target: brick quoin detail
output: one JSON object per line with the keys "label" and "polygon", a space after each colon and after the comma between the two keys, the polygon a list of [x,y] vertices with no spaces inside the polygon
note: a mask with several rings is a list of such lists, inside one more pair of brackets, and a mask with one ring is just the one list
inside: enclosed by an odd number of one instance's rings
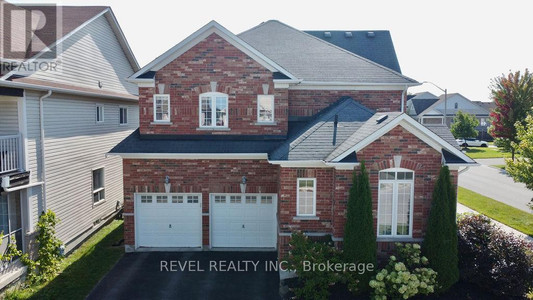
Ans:
{"label": "brick quoin detail", "polygon": [[310,116],[314,115],[333,103],[343,96],[348,96],[365,106],[376,111],[401,111],[401,103],[402,91],[348,91],[308,90],[289,90],[289,116]]}
{"label": "brick quoin detail", "polygon": [[[140,128],[140,134],[222,134],[271,135],[286,135],[288,123],[288,93],[287,89],[279,90],[274,88],[272,72],[261,65],[219,36],[214,33],[156,72],[155,88],[139,88]],[[196,130],[199,126],[199,94],[211,91],[211,81],[217,82],[217,92],[228,94],[228,104],[229,112],[228,119],[229,131],[212,131]],[[165,84],[165,93],[170,94],[171,108],[170,120],[173,125],[153,125],[153,94],[158,92],[158,84]],[[276,125],[256,125],[257,119],[257,95],[263,94],[263,84],[269,84],[269,94],[275,94],[275,117]]]}

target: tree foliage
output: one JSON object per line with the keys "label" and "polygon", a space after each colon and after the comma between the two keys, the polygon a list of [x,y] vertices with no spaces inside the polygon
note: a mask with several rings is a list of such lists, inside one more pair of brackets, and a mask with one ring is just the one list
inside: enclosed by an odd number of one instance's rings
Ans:
{"label": "tree foliage", "polygon": [[455,118],[454,116],[454,121],[450,129],[455,138],[473,138],[478,136],[478,132],[475,128],[479,125],[479,120],[473,115],[466,113],[461,112],[463,111],[457,111]]}
{"label": "tree foliage", "polygon": [[433,193],[432,204],[425,237],[422,249],[424,254],[429,260],[431,268],[437,272],[437,278],[439,285],[438,291],[445,291],[458,281],[459,277],[458,260],[458,247],[456,218],[455,214],[456,210],[456,197],[455,190],[451,182],[449,170],[447,166],[443,166],[440,171]]}
{"label": "tree foliage", "polygon": [[[353,183],[349,193],[349,198],[347,208],[347,217],[345,226],[344,243],[344,254],[346,262],[361,263],[371,263],[377,266],[377,250],[376,237],[374,229],[372,210],[372,200],[369,179],[364,163],[361,163],[361,168],[359,174],[354,170],[353,175]],[[369,289],[368,283],[373,274],[366,272],[360,277],[359,291],[363,292]]]}
{"label": "tree foliage", "polygon": [[517,140],[520,142],[513,142],[511,146],[517,150],[521,156],[515,160],[507,159],[506,162],[507,166],[506,167],[507,172],[512,176],[515,181],[525,183],[527,188],[533,190],[533,114],[529,114],[525,120],[525,125],[520,122],[516,122]]}
{"label": "tree foliage", "polygon": [[522,75],[519,70],[514,73],[510,72],[507,76],[503,75],[492,80],[491,85],[491,96],[496,106],[491,113],[491,126],[488,131],[495,139],[496,145],[512,152],[514,157],[514,149],[511,142],[518,142],[516,135],[517,134],[515,123],[520,122],[524,124],[525,117],[533,105],[533,75],[526,69]]}

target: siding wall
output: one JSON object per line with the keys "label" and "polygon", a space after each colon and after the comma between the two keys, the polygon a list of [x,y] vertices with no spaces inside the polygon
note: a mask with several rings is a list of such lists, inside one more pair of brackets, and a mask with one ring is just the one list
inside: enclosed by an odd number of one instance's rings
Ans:
{"label": "siding wall", "polygon": [[16,98],[0,96],[0,135],[11,135],[19,133],[18,118],[18,113],[17,102]]}
{"label": "siding wall", "polygon": [[[102,218],[114,211],[117,201],[122,202],[123,197],[122,172],[122,160],[118,157],[104,157],[108,151],[138,127],[138,103],[132,102],[110,101],[72,96],[55,94],[44,100],[44,112],[47,208],[53,210],[61,221],[56,229],[58,236],[67,246],[67,251],[76,245],[68,243],[89,229]],[[42,94],[27,92],[28,134],[28,159],[33,181],[41,180],[42,164],[40,157],[39,103],[37,98]],[[92,194],[92,169],[105,167],[105,202],[93,207]],[[42,211],[42,203],[40,188],[34,188],[31,196],[33,224],[37,221],[38,212]],[[128,107],[128,125],[119,125],[119,107]],[[96,123],[96,104],[104,105],[104,123]]]}
{"label": "siding wall", "polygon": [[98,82],[101,81],[103,86],[101,90],[123,93],[137,94],[137,86],[131,83],[125,81],[126,78],[134,73],[132,68],[125,55],[105,16],[101,16],[63,42],[57,60],[61,62],[56,72],[50,71],[42,71],[32,74],[29,78],[85,87],[89,88],[98,89]]}

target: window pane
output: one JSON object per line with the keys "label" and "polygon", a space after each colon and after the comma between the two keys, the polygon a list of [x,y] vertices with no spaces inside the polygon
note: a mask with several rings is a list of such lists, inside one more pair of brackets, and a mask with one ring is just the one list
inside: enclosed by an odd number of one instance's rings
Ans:
{"label": "window pane", "polygon": [[120,108],[119,111],[120,124],[127,124],[127,108]]}
{"label": "window pane", "polygon": [[258,99],[259,122],[274,122],[273,118],[274,102],[273,97],[269,96],[259,96]]}
{"label": "window pane", "polygon": [[272,204],[272,196],[261,196],[261,204]]}
{"label": "window pane", "polygon": [[166,196],[157,196],[156,198],[156,202],[159,203],[168,203],[168,197]]}
{"label": "window pane", "polygon": [[93,170],[93,190],[95,190],[103,187],[103,169],[99,169],[97,170]]}
{"label": "window pane", "polygon": [[411,183],[398,183],[397,218],[397,230],[396,235],[409,235],[410,217],[410,212],[411,190]]}
{"label": "window pane", "polygon": [[392,216],[393,210],[392,212],[393,196],[393,183],[380,183],[379,198],[379,214],[378,235],[392,235]]}
{"label": "window pane", "polygon": [[197,196],[187,196],[187,203],[198,203],[199,199],[199,197]]}
{"label": "window pane", "polygon": [[172,196],[172,203],[183,203],[183,196]]}
{"label": "window pane", "polygon": [[2,231],[4,235],[8,234],[9,232],[9,222],[7,194],[2,193],[1,195],[0,193],[0,231]]}
{"label": "window pane", "polygon": [[225,203],[226,201],[226,196],[218,195],[216,196],[215,197],[215,203]]}
{"label": "window pane", "polygon": [[241,196],[230,196],[230,203],[241,203]]}
{"label": "window pane", "polygon": [[141,203],[152,203],[152,196],[144,195],[142,195],[141,198]]}
{"label": "window pane", "polygon": [[393,172],[380,172],[380,179],[383,180],[394,180],[395,178],[395,174],[397,173]]}
{"label": "window pane", "polygon": [[201,100],[201,126],[211,126],[212,124],[212,114],[211,101],[209,97],[202,97]]}
{"label": "window pane", "polygon": [[414,179],[413,178],[413,172],[406,172],[406,176],[405,179],[410,180]]}
{"label": "window pane", "polygon": [[255,196],[246,196],[245,199],[246,197],[246,202],[244,203],[248,203],[253,204],[257,203],[257,197]]}
{"label": "window pane", "polygon": [[227,126],[227,99],[224,97],[217,97],[216,100],[216,126]]}
{"label": "window pane", "polygon": [[303,179],[298,181],[298,198],[299,202],[298,213],[302,215],[312,215],[314,212],[313,200],[314,198],[314,180],[309,180]]}
{"label": "window pane", "polygon": [[156,120],[161,121],[168,121],[170,120],[169,115],[169,99],[170,101],[169,95],[159,95],[155,97],[155,112]]}

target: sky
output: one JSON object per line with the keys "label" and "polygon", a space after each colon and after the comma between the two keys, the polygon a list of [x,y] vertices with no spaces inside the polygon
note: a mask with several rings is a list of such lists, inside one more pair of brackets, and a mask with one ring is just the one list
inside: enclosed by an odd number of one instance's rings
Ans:
{"label": "sky", "polygon": [[[111,7],[140,65],[145,65],[210,21],[215,20],[232,32],[237,34],[270,19],[275,19],[301,30],[390,30],[403,74],[420,82],[429,81],[451,93],[460,93],[471,100],[490,101],[490,85],[492,79],[512,71],[533,70],[533,25],[531,16],[533,2],[525,0],[488,1],[424,0],[406,0],[338,1],[292,0],[246,1],[218,0],[188,1],[151,0],[147,1],[107,0],[68,0],[64,1],[22,0],[10,3],[53,3],[61,5],[102,5]],[[443,93],[435,87],[428,83],[409,89],[410,93],[428,91],[438,95]]]}

